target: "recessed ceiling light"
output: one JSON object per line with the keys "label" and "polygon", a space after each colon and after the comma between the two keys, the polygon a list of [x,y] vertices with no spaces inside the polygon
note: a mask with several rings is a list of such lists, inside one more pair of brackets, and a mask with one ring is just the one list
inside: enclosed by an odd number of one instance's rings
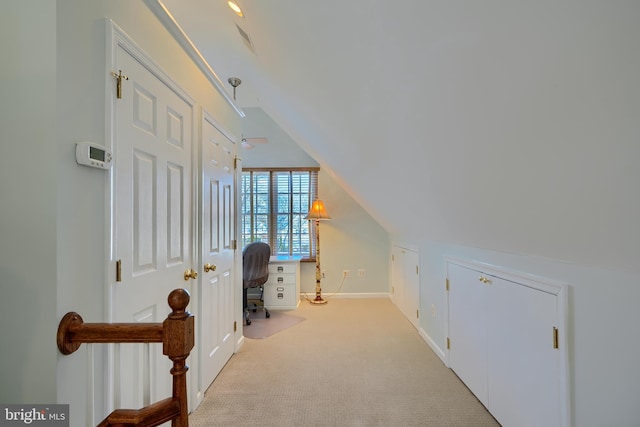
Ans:
{"label": "recessed ceiling light", "polygon": [[235,0],[228,0],[227,3],[230,8],[240,17],[244,17],[244,15],[240,7]]}

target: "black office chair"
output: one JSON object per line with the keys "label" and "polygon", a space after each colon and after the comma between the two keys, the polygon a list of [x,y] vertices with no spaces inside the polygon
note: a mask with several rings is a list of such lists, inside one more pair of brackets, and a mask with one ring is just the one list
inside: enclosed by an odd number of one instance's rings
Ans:
{"label": "black office chair", "polygon": [[[253,242],[246,246],[243,251],[243,306],[246,325],[250,325],[251,321],[249,317],[250,309],[255,313],[259,307],[265,312],[266,319],[270,317],[270,313],[264,305],[264,290],[263,286],[269,278],[269,271],[268,267],[271,253],[270,246],[263,242]],[[248,288],[260,288],[260,300],[263,306],[259,306],[254,303],[253,307],[249,309],[248,302]]]}

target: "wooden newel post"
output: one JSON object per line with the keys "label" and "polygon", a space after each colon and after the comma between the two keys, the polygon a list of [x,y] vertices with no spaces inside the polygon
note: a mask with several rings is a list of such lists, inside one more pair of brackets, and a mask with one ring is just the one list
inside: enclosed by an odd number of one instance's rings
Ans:
{"label": "wooden newel post", "polygon": [[168,304],[173,310],[163,322],[163,354],[167,356],[173,363],[173,367],[170,372],[173,377],[173,396],[179,396],[180,412],[180,416],[172,421],[172,427],[188,427],[188,413],[186,373],[189,369],[186,360],[194,346],[194,318],[186,309],[190,299],[189,293],[183,289],[177,289],[172,291],[168,298]]}
{"label": "wooden newel post", "polygon": [[160,425],[170,420],[172,421],[172,427],[188,427],[188,407],[186,373],[188,369],[186,360],[194,346],[194,317],[185,309],[190,301],[190,294],[184,289],[176,289],[169,294],[168,303],[172,311],[163,323],[85,323],[80,315],[74,312],[69,312],[61,319],[57,333],[57,344],[61,353],[67,355],[76,351],[82,343],[163,343],[163,353],[174,363],[170,372],[173,377],[173,385],[172,396],[139,409],[116,409],[101,422],[98,426],[142,426],[147,427]]}

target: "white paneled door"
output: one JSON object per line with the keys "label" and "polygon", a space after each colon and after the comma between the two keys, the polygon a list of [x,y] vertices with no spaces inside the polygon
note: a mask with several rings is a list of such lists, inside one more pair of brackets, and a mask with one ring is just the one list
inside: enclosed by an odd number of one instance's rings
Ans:
{"label": "white paneled door", "polygon": [[[185,280],[185,272],[193,269],[191,194],[192,188],[191,173],[192,141],[192,101],[154,66],[133,50],[118,45],[114,58],[117,68],[129,79],[122,82],[122,99],[113,98],[114,118],[114,163],[113,220],[114,224],[113,249],[114,259],[121,260],[121,281],[116,281],[112,286],[111,316],[113,322],[163,322],[170,310],[167,303],[167,295],[175,288],[185,288],[191,292],[193,279]],[[162,354],[162,344],[121,344],[114,347],[111,379],[113,383],[113,407],[138,408],[171,396],[172,388],[169,359]]]}
{"label": "white paneled door", "polygon": [[235,156],[234,143],[223,133],[210,115],[205,112],[201,121],[202,149],[201,163],[202,173],[202,230],[200,234],[203,267],[200,293],[201,313],[199,322],[200,328],[200,389],[205,391],[234,352],[234,269],[235,223],[234,164]]}
{"label": "white paneled door", "polygon": [[487,408],[500,424],[506,427],[557,427],[570,425],[567,383],[566,359],[567,343],[559,337],[565,333],[565,285],[549,280],[521,273],[508,272],[486,265],[459,261],[448,261],[447,270],[450,284],[449,297],[449,332],[450,342],[449,359],[451,368]]}
{"label": "white paneled door", "polygon": [[487,334],[488,370],[487,386],[489,391],[491,412],[503,426],[546,426],[551,427],[561,425],[561,372],[559,352],[553,345],[553,330],[559,323],[557,301],[556,295],[532,289],[526,286],[518,286],[506,280],[491,277],[491,286],[487,286],[487,330],[496,332]]}
{"label": "white paneled door", "polygon": [[392,264],[391,268],[392,284],[391,300],[405,315],[404,306],[405,296],[404,273],[404,266],[402,253],[404,249],[394,245],[392,248]]}
{"label": "white paneled door", "polygon": [[419,257],[418,252],[394,245],[392,248],[392,300],[416,329],[419,329],[419,274],[418,267]]}
{"label": "white paneled door", "polygon": [[449,335],[451,342],[449,353],[450,366],[467,386],[485,406],[489,406],[487,387],[487,351],[486,292],[482,282],[477,281],[480,274],[476,271],[450,264],[448,271],[448,277],[451,284],[449,295]]}
{"label": "white paneled door", "polygon": [[407,318],[413,325],[417,329],[419,329],[419,309],[420,303],[419,288],[418,253],[411,250],[403,250],[403,275],[405,287],[404,294],[404,311]]}

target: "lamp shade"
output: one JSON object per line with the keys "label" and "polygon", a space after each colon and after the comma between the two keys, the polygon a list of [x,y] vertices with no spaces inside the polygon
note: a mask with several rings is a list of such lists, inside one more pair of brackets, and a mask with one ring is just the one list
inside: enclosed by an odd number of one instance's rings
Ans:
{"label": "lamp shade", "polygon": [[316,199],[318,200],[313,201],[312,206],[307,215],[304,219],[311,220],[330,220],[331,218],[326,212],[324,204],[322,200]]}

